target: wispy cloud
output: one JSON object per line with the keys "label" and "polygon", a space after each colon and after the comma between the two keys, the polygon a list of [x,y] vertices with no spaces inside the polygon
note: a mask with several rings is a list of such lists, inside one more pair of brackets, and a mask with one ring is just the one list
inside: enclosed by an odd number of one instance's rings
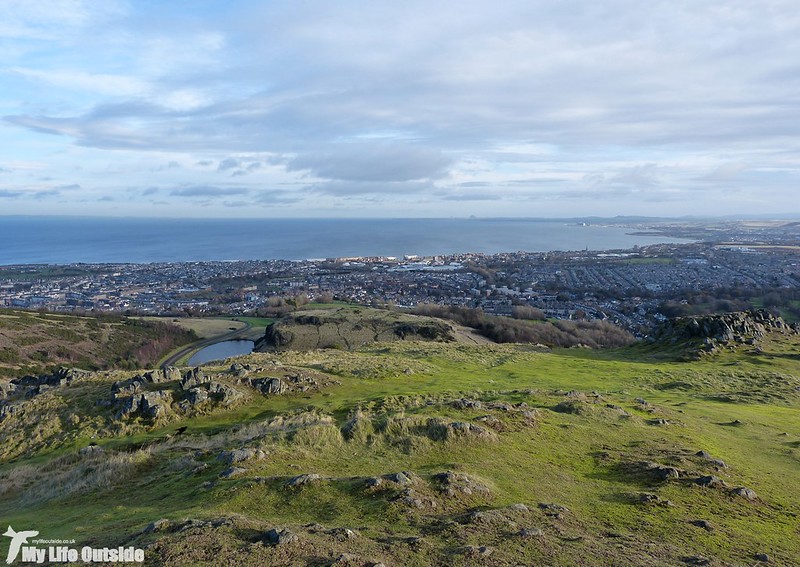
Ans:
{"label": "wispy cloud", "polygon": [[172,196],[185,197],[218,197],[234,195],[240,195],[248,193],[248,190],[244,188],[236,188],[209,186],[193,186],[189,187],[184,187],[171,190],[169,194]]}

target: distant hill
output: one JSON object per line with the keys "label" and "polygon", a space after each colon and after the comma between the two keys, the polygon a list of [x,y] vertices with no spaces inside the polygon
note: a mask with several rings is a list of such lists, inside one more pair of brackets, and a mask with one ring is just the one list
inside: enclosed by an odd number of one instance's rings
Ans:
{"label": "distant hill", "polygon": [[168,323],[107,315],[83,316],[4,309],[0,309],[0,376],[14,376],[45,371],[60,366],[73,366],[86,369],[121,368],[139,368],[153,365],[165,354],[176,347],[198,339],[193,333]]}
{"label": "distant hill", "polygon": [[438,319],[369,308],[348,306],[329,309],[305,309],[285,316],[267,327],[264,339],[257,344],[258,350],[306,350],[322,348],[354,349],[370,343],[403,340],[415,340],[449,342],[456,341],[453,326],[449,323]]}

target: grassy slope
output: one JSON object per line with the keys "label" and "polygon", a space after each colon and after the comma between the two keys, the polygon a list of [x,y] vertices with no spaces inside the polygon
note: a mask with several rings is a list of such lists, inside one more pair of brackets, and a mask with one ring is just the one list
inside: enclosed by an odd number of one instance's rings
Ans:
{"label": "grassy slope", "polygon": [[169,324],[169,320],[156,322],[145,322],[117,316],[81,316],[8,309],[0,309],[0,377],[40,372],[58,365],[73,366],[88,369],[140,364],[154,364],[163,353],[193,340],[193,336],[179,328]]}
{"label": "grassy slope", "polygon": [[[57,473],[46,471],[89,442],[90,426],[81,435],[0,468],[4,477],[32,475],[26,464],[45,471],[31,485],[0,495],[0,517],[13,525],[32,526],[48,537],[68,537],[108,545],[126,542],[149,522],[162,518],[236,517],[238,530],[165,535],[150,556],[181,562],[211,558],[272,563],[312,561],[307,553],[296,547],[275,548],[252,546],[253,536],[273,526],[287,526],[313,544],[319,559],[346,551],[389,564],[551,564],[680,565],[689,556],[704,555],[723,565],[753,565],[755,553],[766,552],[780,565],[800,563],[799,500],[796,489],[800,459],[800,359],[797,344],[779,338],[763,346],[765,354],[731,353],[694,362],[658,361],[642,348],[605,352],[578,350],[544,353],[513,345],[470,346],[396,342],[352,352],[323,351],[279,354],[285,364],[333,373],[341,383],[320,393],[251,398],[240,408],[151,429],[133,427],[128,437],[100,439],[109,454],[152,440],[151,448],[111,467],[106,488],[86,488],[48,502],[36,487]],[[716,474],[733,486],[750,486],[760,497],[754,503],[720,490],[702,488],[685,479],[659,483],[633,467],[643,459],[673,465],[696,474]],[[504,427],[486,439],[431,439],[427,418],[472,422],[492,414]],[[365,490],[362,478],[402,470],[418,474],[413,488],[438,506],[406,507],[394,500],[400,489]],[[245,463],[247,475],[237,480],[217,479],[226,466],[215,458],[221,448],[260,446],[271,453],[266,460]],[[489,488],[491,493],[443,497],[429,475],[446,470],[462,471]],[[461,397],[526,403],[539,411],[534,422],[522,420],[518,413],[492,409],[456,409],[447,401]],[[300,527],[312,522],[358,530],[358,538],[341,542]],[[552,411],[570,389],[590,394],[579,415]],[[284,480],[302,472],[314,472],[330,479],[301,489],[286,489]],[[364,431],[347,440],[339,431],[360,407]],[[702,449],[727,462],[728,468],[716,471],[692,453]],[[635,504],[640,492],[654,493],[674,504],[670,507]],[[489,545],[495,552],[475,559],[461,550],[465,545]],[[536,507],[540,503],[557,503],[570,509],[555,519]],[[494,510],[506,520],[469,520],[467,514],[476,510]],[[514,534],[522,527],[540,527],[544,536],[525,539]],[[180,424],[188,425],[190,434],[170,441],[164,438]],[[530,512],[509,512],[504,507],[517,501],[529,505]],[[689,524],[698,518],[711,521],[713,533]],[[248,358],[252,364],[262,364],[276,355],[257,354]],[[423,535],[422,543],[410,545],[398,539]],[[69,404],[72,393],[67,389],[56,394]],[[190,470],[204,462],[209,467],[195,475]],[[650,425],[658,417],[671,421],[669,425]],[[296,419],[277,427],[270,419]],[[135,541],[144,544],[157,539],[152,534]],[[100,377],[94,387],[99,391],[108,385]],[[651,406],[645,407],[634,400],[643,396]],[[605,404],[619,405],[629,417]],[[250,435],[243,434],[242,424],[250,424]]]}

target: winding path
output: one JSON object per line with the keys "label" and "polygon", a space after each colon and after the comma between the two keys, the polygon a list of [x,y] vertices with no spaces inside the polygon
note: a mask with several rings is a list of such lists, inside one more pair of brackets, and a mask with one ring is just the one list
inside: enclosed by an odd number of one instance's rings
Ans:
{"label": "winding path", "polygon": [[236,336],[245,332],[252,328],[252,324],[245,321],[245,326],[239,329],[234,330],[227,333],[192,343],[184,347],[164,360],[160,366],[161,368],[165,368],[169,366],[174,366],[181,358],[194,351],[198,350],[216,343],[234,339]]}

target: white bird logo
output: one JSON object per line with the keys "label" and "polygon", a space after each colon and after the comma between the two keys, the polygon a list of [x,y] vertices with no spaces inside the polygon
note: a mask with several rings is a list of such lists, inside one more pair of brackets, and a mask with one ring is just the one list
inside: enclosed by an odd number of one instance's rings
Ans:
{"label": "white bird logo", "polygon": [[15,532],[9,524],[7,531],[3,535],[11,538],[8,555],[6,561],[7,564],[11,564],[16,558],[20,550],[22,544],[28,544],[28,539],[39,535],[39,531],[25,531]]}

